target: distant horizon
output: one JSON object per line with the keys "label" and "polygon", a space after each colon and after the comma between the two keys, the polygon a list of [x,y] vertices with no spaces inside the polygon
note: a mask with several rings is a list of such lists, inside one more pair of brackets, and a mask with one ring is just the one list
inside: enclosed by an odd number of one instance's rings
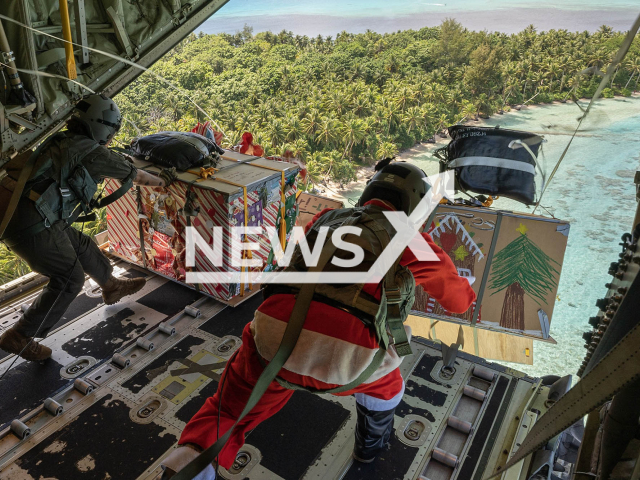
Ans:
{"label": "distant horizon", "polygon": [[[628,31],[640,9],[628,7],[624,0],[612,0],[615,7],[607,9],[598,8],[594,1],[584,0],[584,8],[580,8],[577,0],[568,6],[574,8],[561,8],[549,6],[532,7],[526,0],[508,0],[495,8],[490,8],[491,0],[480,5],[488,7],[480,10],[475,2],[467,4],[468,8],[464,8],[466,0],[447,1],[443,3],[404,4],[399,1],[391,13],[377,4],[377,0],[371,0],[371,7],[355,13],[353,9],[361,0],[353,0],[340,10],[335,4],[322,8],[310,4],[305,8],[306,0],[302,0],[293,7],[283,2],[282,7],[275,5],[267,13],[251,6],[258,0],[232,0],[196,31],[210,34],[219,33],[234,33],[242,30],[245,25],[252,26],[254,33],[269,31],[276,33],[286,29],[298,35],[317,36],[334,36],[343,31],[357,34],[370,30],[380,33],[390,33],[404,30],[438,26],[447,18],[453,18],[469,30],[499,32],[509,34],[518,33],[531,24],[539,31],[557,30],[580,31],[596,31],[604,24],[616,31]],[[247,5],[246,11],[239,8],[243,3]],[[422,10],[416,10],[415,4],[421,6]],[[259,5],[270,5],[268,0]]]}

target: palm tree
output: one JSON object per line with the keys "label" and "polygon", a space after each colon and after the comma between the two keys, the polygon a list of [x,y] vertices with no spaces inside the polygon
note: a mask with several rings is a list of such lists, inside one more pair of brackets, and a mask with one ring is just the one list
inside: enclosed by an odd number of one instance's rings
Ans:
{"label": "palm tree", "polygon": [[287,136],[286,129],[282,122],[278,119],[274,118],[267,126],[266,134],[270,140],[271,144],[274,148],[285,141]]}
{"label": "palm tree", "polygon": [[[450,122],[447,113],[442,113],[444,114],[441,114],[437,121],[436,133],[441,133],[446,127]],[[476,114],[480,112],[478,112],[478,107],[476,107]]]}
{"label": "palm tree", "polygon": [[301,120],[307,116],[311,110],[311,103],[307,101],[302,101],[298,104],[297,109],[297,118]]}
{"label": "palm tree", "polygon": [[377,159],[387,158],[395,156],[398,152],[398,147],[394,143],[388,142],[382,142],[379,146],[376,152]]}
{"label": "palm tree", "polygon": [[602,69],[603,65],[609,62],[609,53],[604,48],[600,48],[589,55],[589,59],[587,65],[591,67],[591,66],[596,67],[591,75],[595,75],[597,71]]}
{"label": "palm tree", "polygon": [[311,136],[315,136],[319,128],[322,117],[320,111],[316,108],[312,108],[307,115],[301,121],[301,125],[303,129],[306,134]]}
{"label": "palm tree", "polygon": [[569,90],[564,98],[565,102],[569,96],[576,91],[577,88],[580,84],[580,79],[577,75],[572,77],[567,81],[567,85],[569,88]]}
{"label": "palm tree", "polygon": [[630,82],[633,77],[636,76],[636,80],[634,90],[634,92],[637,88],[638,80],[638,76],[640,76],[640,56],[636,56],[636,57],[632,59],[628,59],[625,64],[625,67],[632,73],[624,87],[626,90]]}
{"label": "palm tree", "polygon": [[256,123],[261,126],[265,125],[272,116],[272,111],[270,105],[266,102],[261,102],[254,111],[253,117]]}
{"label": "palm tree", "polygon": [[462,118],[459,122],[463,122],[470,119],[477,120],[477,110],[474,104],[468,101],[465,101],[462,107],[461,112]]}
{"label": "palm tree", "polygon": [[602,25],[595,34],[599,36],[602,38],[611,38],[613,35],[613,30],[610,26],[604,25]]}
{"label": "palm tree", "polygon": [[298,158],[304,161],[307,157],[309,150],[309,146],[306,140],[302,139],[303,138],[299,138],[293,142],[290,146],[290,150],[294,157]]}
{"label": "palm tree", "polygon": [[395,97],[396,101],[396,105],[397,105],[401,112],[404,112],[410,105],[414,95],[412,91],[406,86],[403,86],[398,89]]}
{"label": "palm tree", "polygon": [[420,107],[415,106],[407,109],[402,119],[403,123],[407,127],[408,133],[415,129],[420,129],[421,126],[424,125],[424,118],[421,111]]}
{"label": "palm tree", "polygon": [[364,67],[359,63],[357,63],[353,68],[350,75],[350,79],[352,80],[356,80],[363,77],[365,72]]}
{"label": "palm tree", "polygon": [[251,125],[252,127],[252,115],[249,109],[241,109],[238,118],[234,124],[235,130],[242,131],[248,131],[252,130]]}
{"label": "palm tree", "polygon": [[327,171],[328,167],[328,160],[324,152],[317,151],[310,154],[307,158],[307,165],[308,173],[310,180],[314,183],[319,183],[322,173]]}
{"label": "palm tree", "polygon": [[364,117],[369,114],[370,110],[370,104],[364,96],[360,96],[355,99],[353,103],[352,108],[353,113],[359,117]]}
{"label": "palm tree", "polygon": [[354,117],[353,119],[347,120],[342,126],[341,130],[342,138],[342,142],[347,144],[346,145],[343,156],[350,155],[353,147],[363,141],[366,136],[366,127],[363,121]]}
{"label": "palm tree", "polygon": [[316,141],[323,143],[325,148],[331,148],[337,138],[337,134],[336,123],[335,119],[330,117],[323,117],[319,123],[316,136]]}
{"label": "palm tree", "polygon": [[327,101],[327,105],[331,111],[341,115],[345,113],[348,107],[348,102],[344,95],[339,91],[332,91],[328,96]]}
{"label": "palm tree", "polygon": [[399,108],[397,104],[390,102],[386,97],[382,99],[383,117],[385,121],[387,128],[387,135],[389,134],[393,126],[397,125],[399,118]]}
{"label": "palm tree", "polygon": [[293,116],[289,116],[286,120],[286,140],[291,141],[295,141],[304,135],[304,129],[301,121],[297,117]]}

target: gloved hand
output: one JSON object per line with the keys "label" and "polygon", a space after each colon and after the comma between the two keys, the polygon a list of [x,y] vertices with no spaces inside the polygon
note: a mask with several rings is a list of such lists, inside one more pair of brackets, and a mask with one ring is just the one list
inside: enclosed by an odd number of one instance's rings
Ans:
{"label": "gloved hand", "polygon": [[177,168],[174,167],[170,168],[166,168],[161,170],[158,176],[163,180],[165,184],[164,186],[166,187],[170,185],[178,178],[176,169]]}

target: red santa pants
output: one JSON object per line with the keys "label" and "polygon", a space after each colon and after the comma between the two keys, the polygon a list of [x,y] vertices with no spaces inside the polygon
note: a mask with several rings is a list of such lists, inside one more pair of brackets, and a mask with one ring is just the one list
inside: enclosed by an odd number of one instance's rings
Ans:
{"label": "red santa pants", "polygon": [[[223,436],[239,417],[257,381],[263,370],[250,329],[250,323],[244,329],[242,338],[243,344],[228,363],[223,373],[217,390],[213,397],[208,398],[203,406],[188,423],[182,433],[179,444],[191,443],[205,449],[212,445],[218,439],[218,413],[220,417],[219,435]],[[284,388],[274,380],[256,406],[243,419],[235,429],[219,456],[219,464],[228,470],[233,464],[238,452],[244,443],[246,432],[250,431],[283,408],[294,392]],[[404,384],[398,368],[376,381],[368,384],[363,384],[350,391],[337,394],[343,396],[355,394],[357,402],[370,410],[383,411],[395,408],[401,400],[404,390]]]}

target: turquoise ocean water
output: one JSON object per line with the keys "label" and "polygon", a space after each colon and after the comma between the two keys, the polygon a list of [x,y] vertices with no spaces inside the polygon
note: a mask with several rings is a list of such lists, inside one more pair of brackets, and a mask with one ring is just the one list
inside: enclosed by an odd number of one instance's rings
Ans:
{"label": "turquoise ocean water", "polygon": [[[513,365],[513,367],[534,375],[555,374],[575,374],[585,354],[582,332],[591,329],[587,321],[590,316],[596,315],[595,301],[606,293],[605,283],[612,278],[607,274],[609,263],[618,260],[620,235],[630,230],[636,206],[633,174],[640,167],[640,98],[603,100],[597,103],[574,140],[555,177],[549,185],[542,202],[547,211],[539,210],[537,214],[552,215],[572,223],[558,291],[558,297],[551,324],[551,336],[557,341],[557,345],[534,341],[534,366]],[[549,173],[559,158],[576,126],[580,110],[574,104],[557,104],[530,108],[495,116],[483,122],[484,125],[524,130],[543,134],[547,141],[543,147],[545,168]],[[417,164],[430,175],[438,172],[438,163],[431,153],[436,148],[446,144],[448,140],[440,139],[437,146],[428,146],[420,152],[406,152],[401,158]],[[493,204],[497,208],[528,213],[533,211],[515,201],[500,199]],[[362,187],[357,186],[345,193],[343,197],[353,199],[358,197]]]}

